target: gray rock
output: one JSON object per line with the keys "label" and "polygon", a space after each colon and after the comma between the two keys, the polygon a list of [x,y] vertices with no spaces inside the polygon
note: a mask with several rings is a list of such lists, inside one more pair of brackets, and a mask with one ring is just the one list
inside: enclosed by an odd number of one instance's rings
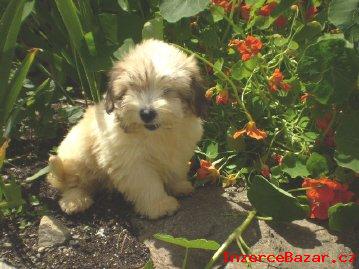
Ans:
{"label": "gray rock", "polygon": [[[181,268],[185,251],[181,248],[154,239],[152,234],[159,233],[169,234],[178,237],[185,237],[189,239],[203,238],[216,241],[221,244],[235,228],[242,223],[251,207],[244,190],[232,187],[225,190],[212,186],[199,189],[191,197],[181,198],[181,208],[175,215],[152,221],[133,216],[132,222],[139,232],[139,237],[150,249],[152,259],[156,268]],[[328,254],[323,263],[314,262],[306,263],[263,262],[252,263],[252,268],[309,268],[313,269],[320,268],[359,268],[349,263],[339,263],[338,256],[343,254],[348,255],[359,249],[359,233],[340,236],[329,233],[327,229],[319,224],[305,220],[297,221],[290,223],[277,223],[254,220],[243,236],[244,239],[250,247],[253,254],[261,255],[280,254],[286,252],[291,252],[295,255],[303,254],[320,255]],[[213,254],[213,251],[195,250],[190,250],[187,268],[203,268]],[[215,268],[225,265],[226,269],[247,268],[244,264],[238,262],[224,263],[224,256],[222,256]],[[235,242],[228,251],[232,254],[241,254]],[[335,259],[336,263],[331,262]]]}
{"label": "gray rock", "polygon": [[70,237],[70,233],[69,231],[64,224],[63,224],[58,220],[52,217],[48,216],[45,216],[41,219],[38,231],[38,244],[39,250],[40,252],[49,247],[60,245],[64,244]]}

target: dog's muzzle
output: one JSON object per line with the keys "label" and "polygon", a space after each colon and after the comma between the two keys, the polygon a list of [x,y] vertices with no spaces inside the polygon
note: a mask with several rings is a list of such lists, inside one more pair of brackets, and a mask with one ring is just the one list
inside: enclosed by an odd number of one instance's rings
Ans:
{"label": "dog's muzzle", "polygon": [[152,131],[153,131],[159,128],[160,125],[158,124],[145,124],[144,127],[149,130]]}

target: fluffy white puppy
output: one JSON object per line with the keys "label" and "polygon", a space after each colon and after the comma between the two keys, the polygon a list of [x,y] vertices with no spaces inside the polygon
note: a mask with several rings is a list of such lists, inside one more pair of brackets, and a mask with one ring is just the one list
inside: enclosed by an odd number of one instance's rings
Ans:
{"label": "fluffy white puppy", "polygon": [[80,122],[72,128],[58,148],[58,155],[49,157],[50,172],[48,177],[49,182],[63,193],[59,203],[63,211],[69,214],[84,211],[93,204],[92,194],[101,187],[114,188],[121,192],[127,200],[133,202],[135,211],[152,219],[176,212],[180,204],[172,195],[186,195],[194,190],[187,178],[188,162],[203,131],[200,116],[204,113],[205,101],[199,69],[193,56],[188,56],[172,45],[156,40],[148,40],[138,45],[125,56],[123,60],[117,63],[111,72],[109,87],[104,101],[88,108]]}

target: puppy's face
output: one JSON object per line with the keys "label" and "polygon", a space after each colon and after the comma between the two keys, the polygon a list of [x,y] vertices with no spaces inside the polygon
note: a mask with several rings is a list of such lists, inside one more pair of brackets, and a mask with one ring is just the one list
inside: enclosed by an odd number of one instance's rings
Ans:
{"label": "puppy's face", "polygon": [[110,86],[106,96],[105,104],[107,113],[115,113],[121,128],[127,132],[131,132],[143,130],[154,131],[160,128],[172,128],[177,122],[182,120],[186,117],[195,115],[201,117],[205,111],[205,107],[206,103],[201,85],[201,80],[196,62],[193,57],[188,57],[176,48],[160,41],[150,40],[139,45],[122,61],[116,65],[111,74]]}

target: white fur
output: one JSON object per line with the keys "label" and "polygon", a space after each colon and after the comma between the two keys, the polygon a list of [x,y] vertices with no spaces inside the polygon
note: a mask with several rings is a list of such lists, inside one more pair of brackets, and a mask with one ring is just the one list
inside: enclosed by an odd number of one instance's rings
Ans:
{"label": "white fur", "polygon": [[[63,196],[59,203],[63,211],[70,214],[86,210],[93,202],[91,195],[100,187],[114,188],[121,192],[127,200],[133,202],[135,211],[152,219],[174,213],[179,207],[178,201],[167,193],[175,195],[188,194],[194,190],[187,178],[188,162],[203,132],[201,121],[190,109],[181,96],[190,93],[191,75],[198,75],[198,67],[193,58],[187,56],[174,47],[163,42],[151,40],[139,45],[122,61],[114,68],[112,89],[115,96],[125,93],[120,100],[115,102],[115,110],[107,115],[103,102],[88,108],[83,118],[68,134],[58,148],[58,155],[49,157],[51,172],[48,177],[50,184],[62,191]],[[146,129],[139,115],[139,110],[150,105],[158,115],[153,122],[160,127],[153,131]],[[147,81],[143,80],[147,71]],[[169,89],[174,92],[164,94]]]}

